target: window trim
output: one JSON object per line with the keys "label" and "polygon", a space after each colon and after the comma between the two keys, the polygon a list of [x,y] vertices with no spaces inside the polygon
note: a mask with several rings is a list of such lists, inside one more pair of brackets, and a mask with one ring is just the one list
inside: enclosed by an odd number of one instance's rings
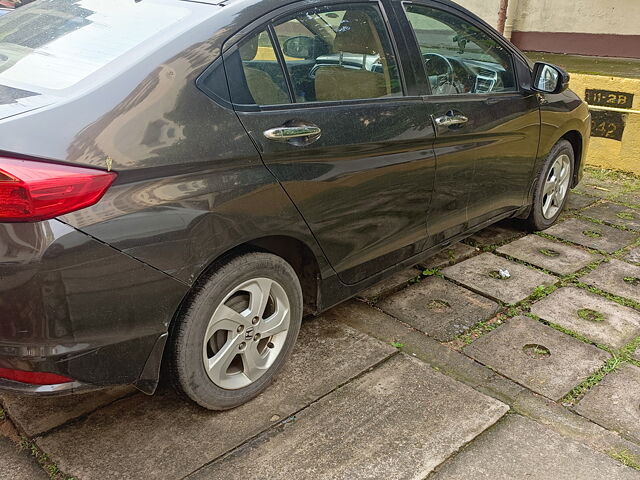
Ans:
{"label": "window trim", "polygon": [[420,45],[417,38],[415,30],[412,26],[407,14],[407,7],[412,5],[441,11],[460,18],[475,27],[488,36],[504,49],[509,55],[516,88],[512,91],[504,92],[475,93],[469,92],[460,94],[446,95],[434,95],[431,90],[424,62],[420,61],[425,78],[426,92],[422,97],[445,98],[473,98],[506,96],[525,93],[520,81],[518,69],[516,63],[516,57],[521,57],[513,49],[505,39],[500,37],[492,28],[488,28],[484,23],[460,10],[438,2],[429,0],[423,1],[419,1],[408,0],[400,2],[398,8],[403,16],[403,20],[409,26],[411,33],[405,35],[412,44],[412,50],[414,50],[414,54],[420,52]]}
{"label": "window trim", "polygon": [[[309,108],[342,105],[351,105],[395,102],[405,99],[414,100],[421,97],[408,97],[403,65],[399,53],[395,32],[389,20],[385,5],[382,0],[360,0],[354,1],[340,0],[318,1],[309,2],[304,9],[298,4],[288,5],[277,9],[270,13],[267,19],[256,20],[228,38],[222,46],[221,53],[224,63],[227,58],[237,52],[239,44],[246,38],[256,32],[267,30],[276,51],[276,57],[284,73],[290,97],[290,103],[277,105],[237,104],[231,99],[234,110],[251,112],[295,109],[305,106]],[[293,90],[291,79],[283,55],[281,47],[274,30],[274,24],[279,20],[297,12],[324,9],[342,5],[350,6],[367,5],[377,5],[384,26],[386,30],[397,68],[401,90],[398,96],[361,99],[332,101],[297,102]],[[275,42],[272,37],[276,37]]]}

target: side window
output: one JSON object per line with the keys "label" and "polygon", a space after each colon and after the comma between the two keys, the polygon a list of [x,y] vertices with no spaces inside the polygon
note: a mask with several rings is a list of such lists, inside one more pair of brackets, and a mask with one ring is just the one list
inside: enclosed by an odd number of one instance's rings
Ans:
{"label": "side window", "polygon": [[416,5],[407,5],[406,10],[408,19],[412,27],[424,61],[425,69],[433,95],[477,94],[512,92],[517,91],[511,54],[486,33],[456,15],[432,8]]}
{"label": "side window", "polygon": [[403,94],[397,64],[382,15],[378,7],[371,5],[362,5],[302,12],[278,22],[274,27],[278,42],[282,50],[287,71],[290,77],[296,102],[334,101],[390,97]]}
{"label": "side window", "polygon": [[[242,64],[242,68],[247,87],[253,98],[254,102],[237,102],[240,103],[254,103],[260,105],[278,105],[291,103],[287,85],[281,65],[277,58],[276,51],[267,30],[264,30],[242,41],[239,47],[239,56]],[[237,87],[232,87],[232,91],[237,91]]]}

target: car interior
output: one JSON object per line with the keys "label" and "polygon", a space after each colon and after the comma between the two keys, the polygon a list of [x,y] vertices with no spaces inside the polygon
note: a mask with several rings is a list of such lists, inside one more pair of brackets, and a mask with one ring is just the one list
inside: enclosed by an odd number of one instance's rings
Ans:
{"label": "car interior", "polygon": [[[239,49],[248,89],[258,105],[277,105],[291,103],[290,90],[297,103],[336,101],[391,97],[402,93],[394,54],[384,21],[378,9],[371,6],[362,6],[341,10],[323,11],[311,10],[279,22],[273,27],[274,39],[266,28],[244,40]],[[509,92],[517,90],[510,56],[499,43],[471,24],[447,12],[417,5],[407,5],[407,17],[414,31],[433,95],[480,94]],[[291,83],[289,87],[279,62],[279,57],[286,64]]]}
{"label": "car interior", "polygon": [[[332,17],[341,19],[337,26],[330,24],[318,13],[310,12],[280,23],[274,28],[280,46],[284,46],[284,58],[297,102],[333,101],[392,96],[401,94],[395,59],[390,53],[390,41],[386,34],[384,25],[378,11],[372,8],[364,7],[336,12],[327,12]],[[266,29],[246,41],[239,47],[247,84],[257,104],[266,105],[289,103],[289,96],[273,44]],[[292,57],[291,52],[295,47],[301,56]]]}

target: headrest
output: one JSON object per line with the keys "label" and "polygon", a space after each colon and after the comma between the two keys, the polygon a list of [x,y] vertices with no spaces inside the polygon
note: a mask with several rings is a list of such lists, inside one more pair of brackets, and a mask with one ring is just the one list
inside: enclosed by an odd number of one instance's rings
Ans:
{"label": "headrest", "polygon": [[344,52],[360,54],[373,55],[381,54],[378,33],[372,20],[368,14],[360,10],[348,10],[345,15],[339,27],[335,38],[334,47],[334,52]]}
{"label": "headrest", "polygon": [[242,60],[246,61],[250,61],[255,59],[257,55],[258,51],[259,41],[259,35],[253,35],[249,40],[244,42],[239,48],[240,55]]}

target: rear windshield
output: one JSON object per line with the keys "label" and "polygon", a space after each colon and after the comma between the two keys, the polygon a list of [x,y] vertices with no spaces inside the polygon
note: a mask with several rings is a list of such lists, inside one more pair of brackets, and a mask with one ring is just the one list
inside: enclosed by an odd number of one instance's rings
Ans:
{"label": "rear windshield", "polygon": [[0,83],[19,86],[26,85],[49,90],[60,90],[69,88],[152,38],[175,25],[190,14],[188,3],[170,0],[37,0],[7,15],[0,16]]}

